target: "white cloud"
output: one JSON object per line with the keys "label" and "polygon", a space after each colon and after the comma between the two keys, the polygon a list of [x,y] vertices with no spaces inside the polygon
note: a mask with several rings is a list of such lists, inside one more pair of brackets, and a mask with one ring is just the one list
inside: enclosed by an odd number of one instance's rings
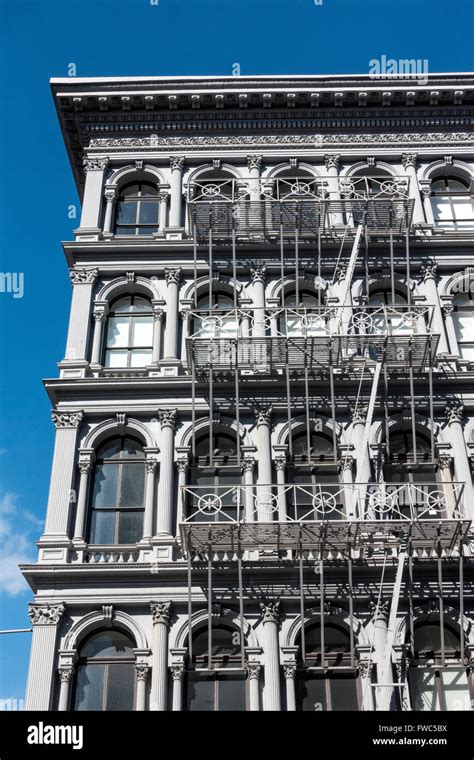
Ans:
{"label": "white cloud", "polygon": [[[35,562],[34,539],[32,533],[33,527],[38,528],[43,523],[30,512],[19,508],[17,504],[17,495],[11,492],[5,492],[0,498],[0,593],[5,593],[11,596],[15,596],[25,591],[29,588],[18,567],[22,563]],[[25,529],[25,521],[31,525]]]}

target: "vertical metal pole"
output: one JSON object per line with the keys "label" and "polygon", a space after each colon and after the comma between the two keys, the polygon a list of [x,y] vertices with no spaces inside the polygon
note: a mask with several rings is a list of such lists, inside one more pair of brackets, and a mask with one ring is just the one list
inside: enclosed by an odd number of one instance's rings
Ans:
{"label": "vertical metal pole", "polygon": [[414,388],[413,370],[412,357],[412,353],[411,340],[410,338],[409,353],[409,374],[410,390],[411,400],[410,398],[411,414],[412,437],[413,453],[414,463],[417,464],[417,454],[416,431],[415,409]]}
{"label": "vertical metal pole", "polygon": [[193,222],[193,263],[194,289],[194,308],[197,309],[197,303],[198,299],[197,292],[197,238],[196,215],[196,210],[194,207]]}
{"label": "vertical metal pole", "polygon": [[212,305],[213,285],[213,241],[212,218],[212,205],[210,202],[209,207],[209,243],[208,258],[209,280],[209,296],[208,301],[209,313],[211,314]]}
{"label": "vertical metal pole", "polygon": [[209,451],[210,467],[213,467],[213,406],[214,402],[213,383],[213,368],[211,364],[210,368],[209,381]]}
{"label": "vertical metal pole", "polygon": [[445,648],[444,615],[443,586],[442,588],[443,581],[442,572],[441,545],[439,542],[438,547],[438,558],[437,562],[438,566],[438,598],[440,621],[440,641],[441,645],[442,667],[445,667]]}
{"label": "vertical metal pole", "polygon": [[194,345],[194,340],[193,338],[192,351],[192,381],[191,385],[192,401],[191,417],[192,427],[192,452],[193,466],[195,466],[196,442],[196,396],[195,385],[196,381],[195,370]]}
{"label": "vertical metal pole", "polygon": [[394,262],[393,237],[393,203],[391,202],[390,208],[389,223],[390,227],[389,231],[390,239],[390,261],[391,283],[391,293],[392,305],[396,304],[395,303],[395,285]]}
{"label": "vertical metal pole", "polygon": [[318,287],[317,291],[318,293],[318,306],[321,307],[321,286],[320,288],[321,282],[321,224],[318,224],[318,256],[317,265]]}
{"label": "vertical metal pole", "polygon": [[430,426],[431,461],[434,461],[435,457],[434,421],[434,410],[433,387],[433,367],[432,344],[432,340],[430,336],[429,341],[429,364],[428,371],[429,393],[429,404]]}
{"label": "vertical metal pole", "polygon": [[354,631],[353,600],[353,577],[352,554],[352,549],[350,545],[348,547],[348,574],[349,596],[349,607],[350,629],[350,652],[351,668],[355,667],[354,638],[353,629]]}
{"label": "vertical metal pole", "polygon": [[414,615],[413,592],[413,565],[412,548],[410,545],[410,551],[408,560],[409,578],[409,585],[408,589],[409,601],[409,624],[410,646],[410,651],[414,657]]}
{"label": "vertical metal pole", "polygon": [[309,391],[308,372],[307,363],[308,357],[306,351],[305,352],[304,382],[305,386],[305,411],[306,421],[307,443],[307,457],[308,465],[312,462],[311,450],[311,442],[310,421],[309,398]]}
{"label": "vertical metal pole", "polygon": [[237,310],[238,304],[236,283],[237,283],[236,257],[236,236],[235,225],[234,206],[232,209],[232,242],[233,278],[234,282],[233,291],[234,289],[233,297],[234,309]]}
{"label": "vertical metal pole", "polygon": [[411,303],[411,298],[410,275],[410,262],[409,239],[409,227],[406,223],[405,239],[406,255],[406,269],[407,291],[407,302],[409,306]]}
{"label": "vertical metal pole", "polygon": [[[319,564],[320,574],[320,631],[321,653],[321,666],[324,667],[324,637],[324,586],[323,563],[322,557]],[[321,558],[323,550],[321,547]]]}
{"label": "vertical metal pole", "polygon": [[333,453],[334,463],[338,462],[337,461],[337,446],[336,423],[335,397],[334,384],[334,371],[332,357],[332,340],[330,337],[329,342],[329,375],[330,385],[331,407],[331,413],[333,429]]}
{"label": "vertical metal pole", "polygon": [[241,468],[241,447],[240,424],[240,404],[239,381],[239,374],[238,351],[239,347],[238,338],[235,341],[235,403],[236,415],[237,437],[237,449],[238,467]]}
{"label": "vertical metal pole", "polygon": [[191,532],[191,528],[188,527],[187,547],[188,553],[188,654],[190,666],[192,665],[192,593],[192,565]]}
{"label": "vertical metal pole", "polygon": [[243,597],[243,582],[242,559],[240,536],[240,528],[239,526],[238,551],[238,573],[239,595],[239,613],[241,633],[240,637],[241,649],[241,659],[242,669],[245,669],[245,652],[244,629],[244,620]]}
{"label": "vertical metal pole", "polygon": [[286,340],[286,380],[287,402],[287,411],[288,433],[288,438],[290,458],[293,454],[293,444],[292,427],[291,423],[292,419],[291,414],[290,379],[289,368],[288,345],[288,337]]}
{"label": "vertical metal pole", "polygon": [[465,658],[465,653],[464,651],[465,647],[464,616],[464,578],[463,555],[463,542],[461,538],[459,550],[459,601],[460,623],[460,636],[461,658],[461,663],[464,664]]}
{"label": "vertical metal pole", "polygon": [[285,307],[285,300],[284,277],[285,272],[284,269],[284,243],[283,230],[284,232],[283,223],[283,209],[281,201],[279,202],[280,218],[280,257],[281,279],[281,298],[282,306]]}
{"label": "vertical metal pole", "polygon": [[295,212],[295,273],[295,285],[296,305],[297,309],[299,306],[299,249],[298,226],[299,216],[298,205]]}
{"label": "vertical metal pole", "polygon": [[212,668],[212,600],[212,545],[209,541],[208,548],[208,669],[211,670]]}
{"label": "vertical metal pole", "polygon": [[303,551],[302,536],[302,526],[300,523],[299,530],[300,534],[299,539],[299,574],[300,596],[300,606],[301,628],[301,652],[303,664],[304,666],[306,662],[306,639],[304,618],[305,612],[304,585]]}

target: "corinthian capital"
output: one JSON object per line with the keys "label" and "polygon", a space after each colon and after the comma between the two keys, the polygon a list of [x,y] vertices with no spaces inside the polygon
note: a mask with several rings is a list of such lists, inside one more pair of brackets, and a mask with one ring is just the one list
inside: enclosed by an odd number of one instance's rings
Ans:
{"label": "corinthian capital", "polygon": [[185,156],[171,156],[169,160],[170,160],[170,167],[172,171],[177,170],[181,171],[183,168],[185,160]]}
{"label": "corinthian capital", "polygon": [[153,624],[160,623],[164,624],[168,626],[170,621],[170,617],[172,608],[172,601],[162,602],[154,602],[150,602],[150,607],[152,616]]}
{"label": "corinthian capital", "polygon": [[263,159],[264,158],[260,155],[248,155],[247,158],[247,163],[249,171],[256,169],[260,171]]}
{"label": "corinthian capital", "polygon": [[95,159],[91,159],[83,158],[83,165],[86,172],[91,171],[96,171],[100,170],[101,171],[105,170],[108,166],[109,162],[109,158]]}
{"label": "corinthian capital", "polygon": [[91,269],[70,269],[69,274],[71,282],[73,286],[83,284],[93,284],[98,274],[98,268],[93,268]]}
{"label": "corinthian capital", "polygon": [[356,423],[365,423],[367,415],[368,410],[368,406],[361,404],[357,404],[357,406],[351,406],[350,410],[351,412],[352,420],[353,424]]}
{"label": "corinthian capital", "polygon": [[251,272],[252,283],[259,282],[265,282],[266,270],[265,266],[251,268],[250,272]]}
{"label": "corinthian capital", "polygon": [[177,409],[164,409],[162,410],[158,410],[158,413],[161,425],[162,428],[167,426],[175,429],[177,422],[178,417],[178,413]]}
{"label": "corinthian capital", "polygon": [[409,167],[416,167],[417,159],[417,153],[405,153],[403,154],[402,155],[402,164],[405,170]]}
{"label": "corinthian capital", "polygon": [[445,414],[447,418],[449,425],[456,423],[460,423],[462,424],[464,412],[464,406],[460,403],[456,402],[446,407]]}
{"label": "corinthian capital", "polygon": [[82,420],[83,416],[83,411],[69,412],[61,412],[57,410],[52,410],[51,414],[53,423],[57,429],[77,428]]}
{"label": "corinthian capital", "polygon": [[426,261],[420,266],[420,270],[423,276],[423,280],[432,279],[436,280],[437,272],[437,264],[430,262]]}
{"label": "corinthian capital", "polygon": [[262,408],[255,410],[255,414],[257,427],[263,424],[270,425],[272,418],[272,407],[265,407],[267,408]]}
{"label": "corinthian capital", "polygon": [[260,607],[262,616],[263,623],[272,622],[278,624],[280,615],[280,601],[267,601],[260,603]]}
{"label": "corinthian capital", "polygon": [[326,169],[334,168],[338,169],[340,164],[340,155],[338,154],[325,154],[324,158]]}
{"label": "corinthian capital", "polygon": [[165,278],[167,284],[173,283],[179,286],[181,279],[181,272],[182,272],[181,268],[165,268]]}
{"label": "corinthian capital", "polygon": [[61,603],[56,605],[44,604],[33,604],[35,603],[29,605],[28,610],[28,614],[33,625],[56,625],[60,622],[65,610],[65,604]]}
{"label": "corinthian capital", "polygon": [[390,603],[386,600],[380,600],[380,602],[376,602],[373,600],[369,602],[369,606],[371,610],[374,622],[381,620],[388,621],[389,614],[390,610]]}

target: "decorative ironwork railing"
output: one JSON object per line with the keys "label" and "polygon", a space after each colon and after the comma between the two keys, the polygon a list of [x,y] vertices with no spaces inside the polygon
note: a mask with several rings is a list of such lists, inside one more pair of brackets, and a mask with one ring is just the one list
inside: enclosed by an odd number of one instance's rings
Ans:
{"label": "decorative ironwork railing", "polygon": [[214,523],[294,522],[349,521],[420,521],[459,520],[467,518],[464,502],[464,484],[456,482],[447,483],[441,482],[421,483],[361,483],[343,484],[339,483],[303,484],[208,486],[182,486],[184,523]]}

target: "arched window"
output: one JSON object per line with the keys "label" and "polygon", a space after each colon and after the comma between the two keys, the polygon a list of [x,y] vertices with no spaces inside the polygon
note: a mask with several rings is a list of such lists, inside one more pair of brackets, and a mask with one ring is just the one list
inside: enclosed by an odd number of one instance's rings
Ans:
{"label": "arched window", "polygon": [[430,621],[415,625],[413,658],[408,673],[408,677],[412,708],[420,711],[471,710],[471,699],[474,695],[470,693],[468,670],[462,664],[462,657],[459,631],[452,625],[444,624],[444,666],[442,649],[441,628],[439,621]]}
{"label": "arched window", "polygon": [[128,184],[121,188],[117,204],[115,223],[115,235],[150,235],[158,231],[159,225],[159,200],[157,187],[146,181],[140,181]]}
{"label": "arched window", "polygon": [[460,354],[462,358],[470,361],[474,361],[474,295],[471,293],[458,293],[453,300],[454,309],[453,316],[454,326]]}
{"label": "arched window", "polygon": [[385,180],[391,179],[393,175],[387,170],[368,166],[359,169],[347,179],[355,183],[356,191],[357,194],[362,193],[372,196],[376,195],[382,197],[387,194],[384,185]]}
{"label": "arched window", "polygon": [[108,629],[92,635],[85,641],[80,650],[73,694],[73,711],[132,711],[134,707],[135,677],[135,656],[133,650],[134,645],[130,638],[122,632],[114,629]]}
{"label": "arched window", "polygon": [[441,177],[432,181],[431,189],[432,193],[431,198],[434,219],[436,226],[442,229],[455,230],[472,229],[474,225],[474,208],[473,197],[470,191],[468,183],[464,180],[452,177]]}
{"label": "arched window", "polygon": [[192,324],[192,336],[206,339],[217,338],[236,337],[238,332],[238,319],[235,310],[233,297],[229,294],[213,290],[212,294],[206,293],[198,299],[196,309],[193,313]]}
{"label": "arched window", "polygon": [[226,626],[221,625],[212,627],[211,655],[209,658],[209,632],[207,626],[194,633],[192,645],[192,661],[188,670],[186,703],[188,711],[245,711],[248,707],[248,700],[246,684],[246,674],[242,667],[241,644],[241,632]]}
{"label": "arched window", "polygon": [[238,488],[241,482],[241,470],[238,464],[237,442],[235,437],[231,432],[217,430],[213,433],[212,437],[206,434],[196,439],[195,446],[195,454],[191,471],[191,496],[188,508],[195,521],[202,521],[207,522],[237,520]]}
{"label": "arched window", "polygon": [[230,201],[235,195],[236,178],[230,173],[225,171],[211,169],[197,176],[195,183],[195,194],[199,200],[226,201]]}
{"label": "arched window", "polygon": [[324,295],[319,300],[317,294],[306,289],[300,289],[297,294],[295,290],[290,290],[284,297],[285,312],[282,318],[280,318],[279,330],[288,337],[311,337],[326,334],[328,327],[328,322],[322,313],[321,308],[324,304]]}
{"label": "arched window", "polygon": [[[414,330],[414,324],[404,316],[404,309],[397,310],[397,306],[406,307],[407,303],[406,295],[400,290],[395,290],[394,294],[395,298],[392,301],[392,291],[388,288],[373,290],[369,295],[369,313],[370,317],[368,327],[365,331],[367,333],[374,332],[378,334],[411,334]],[[357,314],[358,308],[353,312]],[[363,306],[360,311],[364,311]]]}
{"label": "arched window", "polygon": [[349,633],[340,626],[329,622],[324,625],[324,652],[322,646],[321,628],[319,624],[310,626],[305,630],[304,649],[303,653],[301,633],[296,642],[299,647],[297,669],[296,689],[297,711],[356,711],[360,708],[361,696],[357,670],[351,667],[350,652],[351,647]]}
{"label": "arched window", "polygon": [[311,432],[309,438],[309,452],[308,448],[308,436],[306,431],[295,435],[292,440],[292,458],[288,465],[288,481],[293,487],[288,490],[287,498],[290,518],[312,521],[342,519],[344,510],[344,489],[338,485],[338,468],[334,463],[333,441],[327,434]]}
{"label": "arched window", "polygon": [[145,491],[145,456],[141,442],[129,437],[122,437],[109,440],[98,450],[94,470],[93,482],[91,491],[89,543],[97,545],[132,544],[140,540],[143,534],[144,501]]}
{"label": "arched window", "polygon": [[140,296],[133,295],[117,299],[111,306],[107,324],[107,329],[104,366],[109,368],[122,367],[145,367],[151,362],[153,342],[153,316],[151,304],[147,299]]}
{"label": "arched window", "polygon": [[[435,466],[432,455],[431,441],[429,435],[416,431],[416,460],[414,449],[412,428],[408,425],[403,428],[392,431],[389,436],[386,459],[384,466],[384,480],[387,485],[388,501],[394,504],[395,508],[408,517],[412,516],[413,510],[427,517],[427,510],[434,516],[439,508],[437,496],[444,502],[442,482],[437,482],[440,478]],[[404,483],[406,487],[399,488]],[[437,516],[444,516],[441,512]]]}

